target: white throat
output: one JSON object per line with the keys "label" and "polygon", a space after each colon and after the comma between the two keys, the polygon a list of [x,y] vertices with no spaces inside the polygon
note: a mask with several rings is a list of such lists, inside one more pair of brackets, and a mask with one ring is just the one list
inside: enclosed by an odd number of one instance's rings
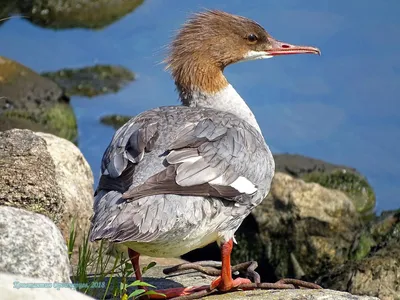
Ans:
{"label": "white throat", "polygon": [[192,106],[209,107],[217,110],[229,112],[233,114],[246,121],[262,134],[261,130],[259,126],[253,113],[246,103],[230,84],[220,91],[214,94],[210,94],[198,91],[193,91],[191,95],[191,100],[189,105]]}

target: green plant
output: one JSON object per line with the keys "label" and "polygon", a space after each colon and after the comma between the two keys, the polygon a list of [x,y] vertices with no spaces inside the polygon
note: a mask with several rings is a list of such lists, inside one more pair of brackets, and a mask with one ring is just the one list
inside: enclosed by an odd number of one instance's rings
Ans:
{"label": "green plant", "polygon": [[[128,279],[133,273],[133,267],[128,258],[126,258],[119,252],[115,258],[105,253],[105,243],[101,241],[97,250],[94,251],[89,242],[88,234],[85,234],[81,244],[78,249],[77,258],[77,265],[73,275],[72,280],[79,291],[90,296],[105,300],[107,295],[111,294],[113,298],[118,298],[122,300],[137,299],[139,296],[156,294],[162,296],[166,296],[153,290],[145,290],[144,287],[156,288],[152,285],[138,280],[128,284]],[[71,223],[71,227],[67,244],[68,252],[68,256],[71,261],[74,257],[73,249],[76,243],[77,235],[75,229],[75,219]],[[156,265],[154,261],[143,268],[142,275],[148,270]],[[136,287],[138,288],[128,295],[128,288]]]}

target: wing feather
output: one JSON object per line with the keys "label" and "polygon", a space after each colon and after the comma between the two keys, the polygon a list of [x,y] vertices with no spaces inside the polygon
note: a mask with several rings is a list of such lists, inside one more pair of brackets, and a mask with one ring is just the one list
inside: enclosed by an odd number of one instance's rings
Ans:
{"label": "wing feather", "polygon": [[[177,210],[184,208],[169,200],[167,206],[164,201],[168,198],[168,194],[177,195],[199,196],[217,198],[249,205],[263,198],[268,190],[274,167],[271,155],[261,135],[247,123],[230,114],[216,111],[198,110],[191,115],[186,115],[185,110],[190,112],[190,108],[179,107],[168,110],[158,109],[145,112],[132,119],[117,131],[103,156],[102,165],[102,174],[97,191],[95,203],[95,215],[92,221],[91,239],[108,238],[115,242],[130,240],[150,241],[175,224],[175,219],[167,216],[185,214]],[[194,207],[192,211],[193,222],[203,215],[209,215],[214,208],[211,203],[206,201],[199,207]],[[179,127],[174,134],[168,135],[169,139],[161,136],[165,131],[169,121]],[[149,167],[142,165],[146,157],[154,158]],[[182,119],[183,112],[188,119]],[[143,178],[138,181],[134,178]]]}

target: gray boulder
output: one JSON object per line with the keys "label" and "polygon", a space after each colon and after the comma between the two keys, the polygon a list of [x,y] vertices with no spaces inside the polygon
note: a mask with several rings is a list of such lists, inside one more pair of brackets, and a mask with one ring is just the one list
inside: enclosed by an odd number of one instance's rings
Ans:
{"label": "gray boulder", "polygon": [[59,230],[51,220],[45,216],[20,209],[11,207],[0,206],[0,272],[18,274],[40,279],[49,282],[70,282],[70,267],[67,250],[64,240]]}
{"label": "gray boulder", "polygon": [[25,299],[34,300],[89,300],[94,298],[89,297],[70,288],[70,284],[64,284],[48,282],[34,278],[12,274],[0,273],[0,294],[2,300],[27,300]]}
{"label": "gray boulder", "polygon": [[0,132],[0,164],[2,168],[0,175],[0,205],[16,207],[45,215],[51,219],[60,229],[66,242],[68,240],[72,219],[76,219],[75,228],[77,234],[75,251],[80,244],[83,236],[88,230],[90,225],[90,217],[92,213],[93,193],[93,176],[90,168],[82,154],[76,146],[67,140],[43,133],[35,133],[29,130],[14,129],[6,132]]}

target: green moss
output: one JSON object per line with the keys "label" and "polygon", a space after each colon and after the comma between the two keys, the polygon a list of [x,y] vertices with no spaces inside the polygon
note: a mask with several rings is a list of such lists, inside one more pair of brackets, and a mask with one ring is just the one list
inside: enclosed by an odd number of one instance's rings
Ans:
{"label": "green moss", "polygon": [[76,69],[65,69],[55,72],[47,72],[40,74],[43,76],[51,79],[64,89],[66,94],[70,96],[77,95],[89,97],[93,97],[98,95],[117,92],[122,88],[135,79],[134,74],[129,70],[120,66],[102,65],[95,65],[95,66]]}
{"label": "green moss", "polygon": [[376,243],[369,233],[367,232],[363,232],[358,242],[358,246],[355,252],[351,254],[351,259],[357,261],[362,259],[367,256],[370,252],[372,247],[376,245]]}
{"label": "green moss", "polygon": [[371,234],[375,240],[379,243],[387,242],[391,241],[400,242],[400,208],[398,210],[387,212],[382,213],[382,216],[386,215],[385,217],[381,217],[377,222],[372,225],[370,230]]}
{"label": "green moss", "polygon": [[35,131],[41,131],[51,133],[76,143],[77,135],[77,125],[75,116],[72,107],[65,103],[59,103],[47,108],[31,112],[23,110],[14,110],[6,111],[1,117],[0,124],[3,124],[4,130],[13,128],[28,129]]}
{"label": "green moss", "polygon": [[336,169],[329,173],[318,172],[314,172],[304,175],[303,179],[307,182],[315,182],[327,188],[340,190],[347,194],[352,200],[358,212],[364,216],[370,216],[375,206],[375,195],[373,190],[365,178],[355,173],[340,169]]}
{"label": "green moss", "polygon": [[53,129],[59,137],[75,142],[77,138],[77,124],[75,115],[71,106],[64,103],[60,103],[44,111],[42,115],[38,118],[40,123]]}
{"label": "green moss", "polygon": [[7,115],[2,114],[1,116],[0,114],[0,131],[5,131],[10,130],[15,128],[20,129],[28,129],[33,131],[40,132],[52,133],[42,125],[35,122],[35,121],[28,119],[18,118],[6,116]]}
{"label": "green moss", "polygon": [[114,115],[109,115],[102,117],[100,120],[101,123],[105,125],[111,126],[115,129],[117,129],[119,128],[132,118],[133,117],[128,116]]}
{"label": "green moss", "polygon": [[354,251],[350,256],[350,259],[355,260],[360,260],[377,251],[380,249],[385,247],[389,244],[400,244],[400,209],[393,211],[383,212],[382,215],[371,222],[364,227],[362,232],[361,232]]}

